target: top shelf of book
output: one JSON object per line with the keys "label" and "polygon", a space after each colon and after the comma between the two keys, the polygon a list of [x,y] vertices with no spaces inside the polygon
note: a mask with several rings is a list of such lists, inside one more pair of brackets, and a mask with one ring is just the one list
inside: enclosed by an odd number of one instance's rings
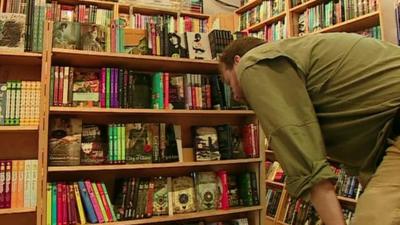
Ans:
{"label": "top shelf of book", "polygon": [[118,53],[98,52],[92,52],[77,50],[71,50],[54,48],[52,52],[53,56],[52,57],[53,63],[60,65],[68,65],[86,67],[100,67],[98,66],[121,67],[138,71],[159,72],[191,73],[212,74],[218,74],[218,62],[214,60],[198,60],[182,58],[177,58],[160,56],[138,55],[134,55]]}
{"label": "top shelf of book", "polygon": [[236,14],[241,14],[247,11],[252,8],[253,8],[262,3],[262,0],[252,0],[250,1],[236,10],[235,11]]}
{"label": "top shelf of book", "polygon": [[290,9],[291,12],[297,13],[305,11],[306,9],[314,6],[322,2],[321,0],[309,0],[302,4],[295,6],[291,8]]}
{"label": "top shelf of book", "polygon": [[14,65],[12,64],[21,65],[41,65],[42,61],[42,54],[38,53],[24,52],[14,52],[1,50],[0,53],[0,65]]}

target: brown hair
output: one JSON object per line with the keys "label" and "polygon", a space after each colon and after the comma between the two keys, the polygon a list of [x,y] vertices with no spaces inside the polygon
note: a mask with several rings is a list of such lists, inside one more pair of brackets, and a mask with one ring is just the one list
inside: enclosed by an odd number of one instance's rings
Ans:
{"label": "brown hair", "polygon": [[232,69],[234,64],[234,57],[237,55],[241,57],[246,53],[252,49],[256,47],[265,43],[265,41],[261,39],[253,37],[245,37],[236,40],[231,43],[228,47],[226,47],[221,57],[220,58],[220,64],[224,64],[226,69]]}

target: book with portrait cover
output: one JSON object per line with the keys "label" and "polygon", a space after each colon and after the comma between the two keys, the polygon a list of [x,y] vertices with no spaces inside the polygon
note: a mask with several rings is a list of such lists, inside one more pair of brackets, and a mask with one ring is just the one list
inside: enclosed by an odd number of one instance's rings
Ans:
{"label": "book with portrait cover", "polygon": [[209,39],[206,33],[185,32],[187,33],[185,33],[187,44],[188,54],[190,59],[199,59],[210,60],[212,59],[210,47]]}
{"label": "book with portrait cover", "polygon": [[81,136],[82,132],[82,120],[74,118],[55,118],[50,121],[49,138],[49,165],[55,166],[68,165],[80,165]]}
{"label": "book with portrait cover", "polygon": [[80,37],[80,23],[76,22],[64,21],[57,21],[59,22],[54,22],[53,27],[53,48],[74,49],[79,49]]}
{"label": "book with portrait cover", "polygon": [[3,50],[23,52],[24,51],[25,37],[25,32],[26,16],[25,14],[9,13],[0,13],[0,51]]}
{"label": "book with portrait cover", "polygon": [[101,25],[93,24],[81,24],[80,31],[80,42],[81,40],[80,49],[82,50],[104,52],[106,47],[106,35],[107,35],[105,27]]}

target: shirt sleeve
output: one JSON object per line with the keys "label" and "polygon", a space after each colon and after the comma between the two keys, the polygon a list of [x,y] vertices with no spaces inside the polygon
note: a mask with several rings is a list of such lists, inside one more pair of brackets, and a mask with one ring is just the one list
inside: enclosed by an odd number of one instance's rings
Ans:
{"label": "shirt sleeve", "polygon": [[306,200],[310,200],[310,190],[313,185],[325,179],[336,180],[336,177],[326,160],[326,156],[324,144],[321,132],[314,108],[307,92],[304,79],[300,76],[290,62],[284,57],[264,60],[243,69],[239,76],[239,81],[248,102],[255,112],[266,134],[271,146],[275,153],[276,158],[280,163],[286,175],[286,187],[288,191],[292,196],[302,198]]}

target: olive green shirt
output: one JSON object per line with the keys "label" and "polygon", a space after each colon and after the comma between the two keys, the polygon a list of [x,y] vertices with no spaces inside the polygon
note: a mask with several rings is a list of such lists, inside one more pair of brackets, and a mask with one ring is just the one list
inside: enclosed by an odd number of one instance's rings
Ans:
{"label": "olive green shirt", "polygon": [[391,44],[354,34],[333,33],[331,34],[319,34],[268,43],[253,49],[242,57],[237,69],[238,79],[248,103],[254,110],[258,118],[274,152],[286,175],[286,186],[289,193],[294,196],[309,199],[310,189],[313,185],[324,179],[337,179],[325,157],[327,156],[345,165],[353,175],[359,175],[362,184],[366,184],[378,165],[384,151],[384,143],[391,129],[395,115],[400,104],[400,48]]}

